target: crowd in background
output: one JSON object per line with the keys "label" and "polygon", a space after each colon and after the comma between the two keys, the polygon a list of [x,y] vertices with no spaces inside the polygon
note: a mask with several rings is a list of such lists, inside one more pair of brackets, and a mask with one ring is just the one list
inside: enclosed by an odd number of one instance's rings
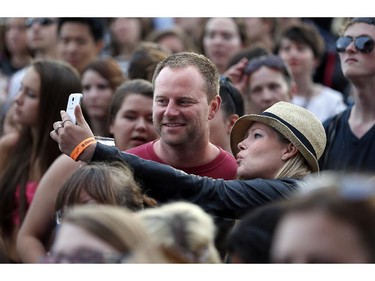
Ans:
{"label": "crowd in background", "polygon": [[[185,18],[1,18],[0,26],[0,262],[9,263],[326,263],[375,263],[375,226],[372,221],[375,198],[375,103],[372,99],[375,85],[375,18]],[[69,93],[83,93],[82,105],[76,112],[77,126],[59,112],[65,110]],[[89,158],[86,153],[84,140],[96,145]],[[80,145],[85,148],[73,157],[73,148]]]}

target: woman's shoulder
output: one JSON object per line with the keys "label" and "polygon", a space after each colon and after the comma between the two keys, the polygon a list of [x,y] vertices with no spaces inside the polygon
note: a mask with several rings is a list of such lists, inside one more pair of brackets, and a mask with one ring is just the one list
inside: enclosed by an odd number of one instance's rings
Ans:
{"label": "woman's shoulder", "polygon": [[3,135],[0,139],[0,169],[2,169],[7,166],[8,161],[15,151],[14,151],[18,140],[19,138],[19,134],[15,132],[13,133],[9,133],[5,135]]}
{"label": "woman's shoulder", "polygon": [[0,139],[0,150],[6,149],[7,150],[11,149],[11,148],[15,147],[16,144],[19,138],[19,133],[17,132],[10,132],[10,133],[3,135]]}

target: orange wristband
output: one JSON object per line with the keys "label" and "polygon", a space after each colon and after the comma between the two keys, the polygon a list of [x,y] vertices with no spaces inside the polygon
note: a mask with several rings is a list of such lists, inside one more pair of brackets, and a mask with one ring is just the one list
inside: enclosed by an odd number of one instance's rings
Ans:
{"label": "orange wristband", "polygon": [[77,159],[82,152],[89,146],[97,142],[95,138],[96,137],[90,137],[84,140],[76,146],[72,152],[71,152],[70,156],[73,160],[77,161]]}

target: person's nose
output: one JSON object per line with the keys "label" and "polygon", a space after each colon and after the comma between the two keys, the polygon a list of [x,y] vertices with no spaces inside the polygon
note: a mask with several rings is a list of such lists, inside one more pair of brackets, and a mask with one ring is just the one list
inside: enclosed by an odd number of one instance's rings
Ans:
{"label": "person's nose", "polygon": [[237,146],[239,150],[245,150],[245,148],[244,141],[240,142],[239,142]]}
{"label": "person's nose", "polygon": [[77,43],[72,40],[71,40],[65,44],[65,50],[70,53],[77,52],[75,51],[79,48],[78,47]]}
{"label": "person's nose", "polygon": [[93,85],[91,85],[84,90],[84,94],[88,97],[90,97],[94,99],[95,99],[101,94],[99,89],[95,86]]}
{"label": "person's nose", "polygon": [[135,129],[138,130],[146,130],[147,125],[147,121],[143,118],[139,118],[136,123]]}
{"label": "person's nose", "polygon": [[22,91],[19,91],[16,96],[15,99],[15,103],[19,104],[18,105],[22,104],[23,100],[23,98]]}
{"label": "person's nose", "polygon": [[262,100],[267,102],[272,100],[274,97],[274,95],[273,91],[267,88],[264,88],[262,94]]}
{"label": "person's nose", "polygon": [[348,52],[356,52],[357,50],[354,43],[354,39],[351,43],[350,41],[350,44],[346,47],[345,51]]}
{"label": "person's nose", "polygon": [[169,117],[174,117],[178,115],[179,114],[179,110],[177,109],[175,104],[171,101],[170,101],[167,106],[165,110],[164,115],[168,116]]}
{"label": "person's nose", "polygon": [[299,56],[297,55],[301,52],[295,47],[290,47],[288,51],[289,57],[294,58],[297,56]]}
{"label": "person's nose", "polygon": [[96,97],[100,95],[101,94],[101,90],[97,87],[96,86],[92,86],[90,89],[90,92],[92,96]]}

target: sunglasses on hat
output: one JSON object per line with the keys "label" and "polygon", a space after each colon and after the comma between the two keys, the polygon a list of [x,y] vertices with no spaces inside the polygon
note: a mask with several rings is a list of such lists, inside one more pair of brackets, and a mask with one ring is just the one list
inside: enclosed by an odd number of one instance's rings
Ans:
{"label": "sunglasses on hat", "polygon": [[336,42],[336,48],[337,52],[345,52],[345,51],[350,44],[354,41],[354,45],[356,49],[357,50],[362,53],[366,54],[372,52],[373,48],[374,50],[375,43],[374,39],[373,39],[369,36],[361,36],[353,38],[354,37],[347,36],[343,36],[345,37],[340,37]]}
{"label": "sunglasses on hat", "polygon": [[274,69],[280,71],[283,75],[289,84],[292,80],[292,74],[291,74],[287,65],[279,56],[271,54],[272,55],[267,55],[261,56],[254,58],[249,62],[244,71],[245,75],[251,75],[259,69],[260,67],[265,66],[268,68]]}
{"label": "sunglasses on hat", "polygon": [[257,71],[260,67],[264,66],[272,68],[275,68],[279,70],[282,70],[286,68],[286,66],[283,60],[279,57],[275,55],[266,55],[264,56],[256,57],[250,61],[245,69],[244,73],[250,75],[254,72]]}
{"label": "sunglasses on hat", "polygon": [[42,26],[48,26],[56,22],[56,20],[49,18],[28,18],[25,23],[25,25],[28,29],[29,28],[36,23],[38,23]]}

